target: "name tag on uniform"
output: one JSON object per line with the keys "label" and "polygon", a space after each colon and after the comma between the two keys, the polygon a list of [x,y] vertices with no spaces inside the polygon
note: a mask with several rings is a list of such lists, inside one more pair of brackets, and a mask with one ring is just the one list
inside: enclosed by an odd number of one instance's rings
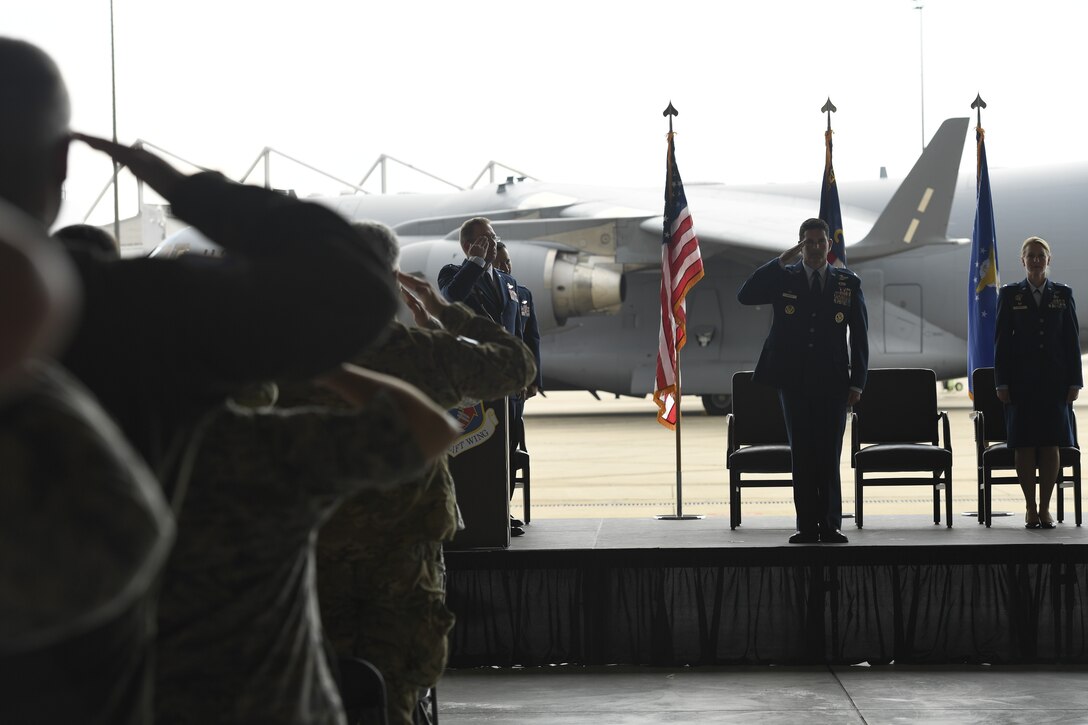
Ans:
{"label": "name tag on uniform", "polygon": [[1015,305],[1011,308],[1014,310],[1027,310],[1028,306],[1024,305],[1020,305],[1020,306]]}
{"label": "name tag on uniform", "polygon": [[782,295],[785,298],[793,299],[797,299],[799,297],[795,294],[794,294],[787,292],[783,292]]}

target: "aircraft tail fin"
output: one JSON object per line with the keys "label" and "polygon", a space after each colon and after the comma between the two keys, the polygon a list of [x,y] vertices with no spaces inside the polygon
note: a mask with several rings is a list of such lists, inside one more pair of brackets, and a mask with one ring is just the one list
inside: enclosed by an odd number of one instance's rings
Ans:
{"label": "aircraft tail fin", "polygon": [[965,117],[945,120],[884,209],[865,238],[847,248],[850,260],[867,259],[927,244],[947,242],[947,230],[966,134],[970,119]]}

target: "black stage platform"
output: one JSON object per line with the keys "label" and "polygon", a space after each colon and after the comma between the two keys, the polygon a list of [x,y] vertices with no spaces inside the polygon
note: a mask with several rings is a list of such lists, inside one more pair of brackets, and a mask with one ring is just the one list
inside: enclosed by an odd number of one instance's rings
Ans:
{"label": "black stage platform", "polygon": [[1076,528],[1071,516],[1055,530],[1027,530],[1013,517],[997,519],[989,530],[967,517],[957,517],[952,528],[934,525],[924,516],[868,516],[863,531],[844,521],[847,545],[789,545],[792,519],[751,516],[748,524],[730,532],[727,516],[688,521],[641,519],[535,520],[508,550],[447,551],[448,601],[458,620],[451,637],[451,667],[574,664],[621,664],[667,666],[724,664],[881,663],[1088,663],[1088,527]]}

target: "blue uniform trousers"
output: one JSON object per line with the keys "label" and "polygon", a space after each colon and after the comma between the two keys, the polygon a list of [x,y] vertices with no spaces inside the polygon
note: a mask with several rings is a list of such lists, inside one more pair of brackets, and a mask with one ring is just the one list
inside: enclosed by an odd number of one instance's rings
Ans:
{"label": "blue uniform trousers", "polygon": [[827,386],[791,387],[780,389],[779,393],[792,453],[792,472],[797,531],[809,533],[834,531],[841,528],[842,510],[839,464],[846,419],[846,404],[847,388],[836,385]]}

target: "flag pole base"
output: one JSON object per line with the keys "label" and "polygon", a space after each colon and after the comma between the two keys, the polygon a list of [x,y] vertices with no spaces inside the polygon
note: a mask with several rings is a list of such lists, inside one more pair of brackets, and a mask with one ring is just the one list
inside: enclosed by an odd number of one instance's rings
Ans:
{"label": "flag pole base", "polygon": [[692,515],[688,514],[678,515],[660,515],[653,517],[657,520],[682,521],[680,520],[699,520],[705,518],[703,515]]}

